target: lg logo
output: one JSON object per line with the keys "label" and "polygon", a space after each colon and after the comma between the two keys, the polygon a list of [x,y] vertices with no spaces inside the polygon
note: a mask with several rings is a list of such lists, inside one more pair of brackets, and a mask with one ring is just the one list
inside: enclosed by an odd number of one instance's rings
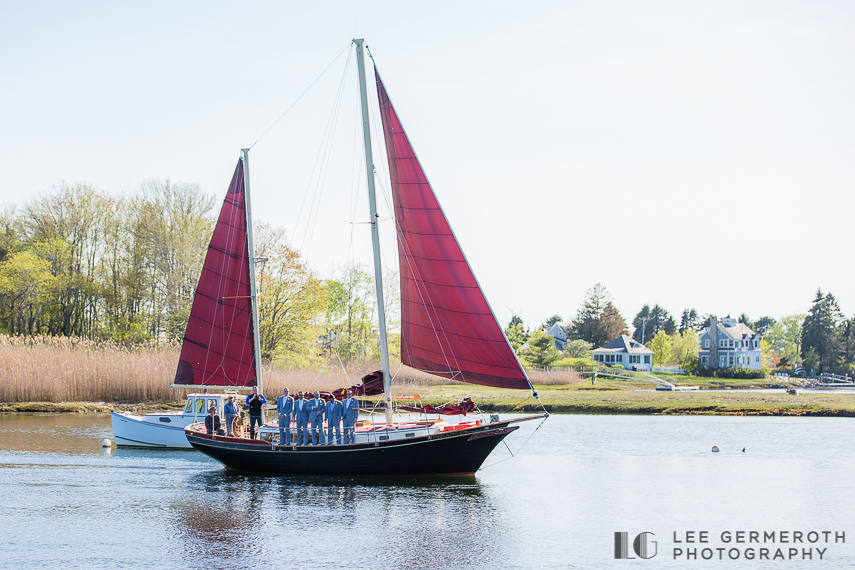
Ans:
{"label": "lg logo", "polygon": [[[652,541],[648,537],[655,535],[651,532],[642,532],[636,536],[632,542],[632,550],[638,558],[645,559],[650,559],[656,556],[658,550],[656,541]],[[630,556],[629,545],[629,538],[627,532],[614,532],[615,559],[635,559],[635,556]]]}

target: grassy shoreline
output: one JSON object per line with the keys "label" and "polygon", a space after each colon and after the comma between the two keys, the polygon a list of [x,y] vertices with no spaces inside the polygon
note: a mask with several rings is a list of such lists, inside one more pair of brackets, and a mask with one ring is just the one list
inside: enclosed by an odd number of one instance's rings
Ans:
{"label": "grassy shoreline", "polygon": [[[0,335],[0,413],[81,413],[117,411],[151,412],[180,409],[189,389],[169,389],[178,357],[177,344],[155,344],[129,348],[109,343],[95,343],[78,339],[39,337],[11,337]],[[738,392],[742,390],[784,385],[785,379],[741,380],[667,376],[674,384],[700,386],[703,390],[686,392],[656,392],[650,383],[599,376],[595,385],[590,378],[582,378],[572,369],[546,371],[529,370],[529,376],[550,413],[613,414],[820,416],[855,416],[855,394],[815,393],[792,396],[781,393]],[[393,393],[398,396],[420,395],[420,400],[399,400],[400,404],[429,404],[435,406],[471,397],[483,412],[538,412],[542,406],[525,390],[514,391],[454,383],[393,363]],[[344,368],[330,365],[319,369],[292,369],[265,365],[263,375],[266,396],[272,401],[287,385],[294,394],[298,391],[328,390],[358,384],[363,375],[379,368],[379,362],[365,362]]]}
{"label": "grassy shoreline", "polygon": [[[794,396],[783,393],[735,392],[725,390],[704,390],[693,392],[665,392],[630,390],[612,386],[603,386],[592,389],[569,386],[556,385],[552,386],[536,386],[542,402],[549,413],[586,414],[662,415],[725,415],[855,417],[855,394],[813,393]],[[418,386],[414,392],[420,395],[419,403],[403,402],[410,405],[427,404],[436,406],[470,396],[483,412],[539,412],[541,408],[535,399],[524,392],[496,389],[477,386],[456,386]],[[116,411],[154,412],[181,409],[182,401],[162,403],[42,402],[0,403],[0,413],[86,413]]]}

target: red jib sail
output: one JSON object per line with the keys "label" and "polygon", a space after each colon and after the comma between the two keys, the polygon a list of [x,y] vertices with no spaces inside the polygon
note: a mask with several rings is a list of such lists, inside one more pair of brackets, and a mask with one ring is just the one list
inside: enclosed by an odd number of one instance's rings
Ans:
{"label": "red jib sail", "polygon": [[246,201],[243,162],[241,158],[238,163],[211,239],[194,298],[174,382],[177,385],[219,386],[255,386],[257,378],[255,360],[246,213]]}
{"label": "red jib sail", "polygon": [[398,238],[401,290],[401,359],[404,364],[434,374],[470,383],[506,388],[529,389],[530,384],[481,290],[426,177],[376,70],[375,74],[389,165]]}

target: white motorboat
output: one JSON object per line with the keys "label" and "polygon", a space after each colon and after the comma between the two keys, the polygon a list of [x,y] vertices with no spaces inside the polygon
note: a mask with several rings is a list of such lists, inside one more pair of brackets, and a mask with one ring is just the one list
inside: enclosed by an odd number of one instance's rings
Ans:
{"label": "white motorboat", "polygon": [[211,406],[216,406],[219,417],[224,418],[223,407],[229,393],[219,394],[192,394],[188,396],[184,409],[180,412],[149,413],[144,415],[133,414],[129,412],[111,412],[111,418],[114,437],[117,446],[121,446],[192,449],[184,433],[185,427],[195,422],[203,421]]}

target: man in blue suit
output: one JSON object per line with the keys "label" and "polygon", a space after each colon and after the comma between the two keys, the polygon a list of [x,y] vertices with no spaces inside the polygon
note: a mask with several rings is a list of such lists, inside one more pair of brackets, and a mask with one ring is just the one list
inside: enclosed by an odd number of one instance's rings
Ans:
{"label": "man in blue suit", "polygon": [[317,425],[318,415],[318,411],[321,405],[318,392],[315,392],[314,398],[310,399],[307,405],[309,429],[311,430],[311,435],[312,445],[317,445],[318,443]]}
{"label": "man in blue suit", "polygon": [[335,432],[335,445],[341,445],[342,442],[340,424],[343,413],[343,408],[341,402],[337,400],[333,397],[326,405],[327,437],[327,441],[331,446],[333,443],[333,429]]}
{"label": "man in blue suit", "polygon": [[289,390],[287,387],[283,389],[283,395],[278,398],[277,403],[277,409],[279,420],[279,430],[280,436],[279,445],[291,445],[291,418],[294,406],[294,399],[289,394]]}
{"label": "man in blue suit", "polygon": [[302,391],[298,392],[298,399],[296,400],[293,413],[297,428],[295,445],[305,445],[307,437],[307,428],[306,424],[308,416],[308,411],[306,408],[307,402]]}
{"label": "man in blue suit", "polygon": [[354,398],[351,390],[347,390],[346,395],[347,395],[346,399],[342,402],[343,414],[344,442],[346,445],[355,443],[355,423],[358,416],[359,408],[358,401]]}

